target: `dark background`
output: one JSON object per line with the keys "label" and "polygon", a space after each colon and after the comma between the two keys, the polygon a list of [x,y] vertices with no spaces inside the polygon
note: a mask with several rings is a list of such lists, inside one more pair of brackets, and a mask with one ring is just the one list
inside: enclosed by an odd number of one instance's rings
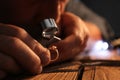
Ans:
{"label": "dark background", "polygon": [[120,28],[119,30],[120,22],[120,0],[82,0],[80,1],[84,2],[84,4],[90,8],[95,12],[101,16],[105,17],[112,27],[113,31],[115,32],[115,36],[119,36],[120,38]]}

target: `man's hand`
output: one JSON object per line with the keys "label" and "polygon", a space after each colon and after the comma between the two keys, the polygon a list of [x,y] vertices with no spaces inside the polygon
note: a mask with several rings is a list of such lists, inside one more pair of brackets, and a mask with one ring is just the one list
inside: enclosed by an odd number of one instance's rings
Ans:
{"label": "man's hand", "polygon": [[24,70],[33,74],[36,74],[41,72],[42,70],[42,66],[44,66],[48,64],[49,64],[50,60],[50,54],[49,50],[45,48],[35,40],[23,29],[18,27],[18,26],[6,24],[0,24],[0,77],[5,76],[6,73],[11,73],[16,74]]}
{"label": "man's hand", "polygon": [[64,39],[54,44],[57,46],[57,47],[60,54],[59,60],[57,61],[69,60],[67,59],[73,58],[78,54],[83,51],[86,45],[86,43],[88,39],[88,33],[89,33],[87,28],[84,22],[78,17],[71,13],[68,12],[64,13],[63,13],[61,21],[62,19],[62,24],[60,28],[62,32],[61,33],[61,37]]}

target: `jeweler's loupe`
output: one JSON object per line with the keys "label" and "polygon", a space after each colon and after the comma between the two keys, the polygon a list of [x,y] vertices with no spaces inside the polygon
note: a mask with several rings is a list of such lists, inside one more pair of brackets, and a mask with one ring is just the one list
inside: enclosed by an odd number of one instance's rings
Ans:
{"label": "jeweler's loupe", "polygon": [[42,36],[44,39],[44,41],[47,40],[46,43],[42,44],[47,47],[51,44],[57,41],[60,41],[61,39],[55,35],[59,32],[59,30],[54,20],[55,19],[49,18],[51,19],[45,19],[40,23],[43,31],[42,32]]}
{"label": "jeweler's loupe", "polygon": [[[59,53],[57,47],[53,45],[51,47],[50,45],[55,42],[58,41],[62,40],[58,37],[56,35],[59,31],[59,30],[54,20],[55,19],[50,19],[52,18],[48,19],[44,19],[40,24],[41,26],[43,31],[42,32],[42,36],[43,38],[41,42],[43,41],[42,45],[46,47],[50,50],[51,54],[51,61],[56,61],[58,59],[59,55]],[[53,54],[54,56],[55,57],[52,56]]]}

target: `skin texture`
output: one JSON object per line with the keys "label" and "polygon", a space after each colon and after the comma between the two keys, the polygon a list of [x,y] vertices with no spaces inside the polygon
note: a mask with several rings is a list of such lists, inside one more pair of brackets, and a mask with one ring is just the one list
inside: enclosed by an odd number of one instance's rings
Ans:
{"label": "skin texture", "polygon": [[[58,59],[53,62],[57,62],[67,60],[73,58],[79,53],[84,50],[88,37],[89,32],[86,26],[85,22],[78,17],[73,14],[68,12],[64,12],[65,5],[67,4],[68,0],[20,0],[0,0],[0,12],[1,10],[0,17],[0,65],[0,78],[2,78],[9,73],[12,74],[17,74],[24,71],[33,74],[37,74],[41,72],[43,67],[51,63],[51,54],[49,50],[41,45],[36,39],[40,36],[41,27],[39,26],[38,25],[41,20],[48,18],[54,18],[61,32],[57,35],[62,38],[62,40],[50,45],[54,45],[57,46],[60,55]],[[9,67],[5,67],[8,66],[9,64]]]}

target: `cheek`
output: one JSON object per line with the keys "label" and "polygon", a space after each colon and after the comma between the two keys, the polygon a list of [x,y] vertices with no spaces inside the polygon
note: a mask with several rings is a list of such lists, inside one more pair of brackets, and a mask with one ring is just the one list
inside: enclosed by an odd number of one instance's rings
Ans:
{"label": "cheek", "polygon": [[34,15],[35,15],[36,9],[31,9],[23,7],[24,8],[18,8],[18,10],[14,9],[15,10],[11,12],[11,18],[13,22],[17,22],[20,23],[18,22],[23,23],[31,22]]}
{"label": "cheek", "polygon": [[49,2],[44,3],[46,4],[41,4],[39,7],[36,17],[36,19],[38,19],[37,21],[41,21],[39,19],[52,18],[53,18],[57,21],[59,21],[60,15],[61,15],[61,11],[60,4],[57,2],[51,2],[53,3]]}
{"label": "cheek", "polygon": [[[34,5],[32,1],[35,1],[33,0],[7,0],[9,1],[4,1],[4,3],[2,2],[0,6],[1,6],[0,8],[3,8],[1,9],[0,10],[4,12],[2,13],[0,13],[0,17],[1,17],[0,21],[4,21],[5,23],[5,21],[9,23],[22,24],[28,24],[32,22],[36,22],[42,20],[40,19],[49,18],[53,18],[57,21],[55,22],[59,22],[60,18],[61,15],[64,10],[64,3],[58,0],[53,0],[51,3],[51,0],[45,0],[43,1],[41,0],[37,2],[34,2]],[[5,5],[2,5],[3,4]]]}
{"label": "cheek", "polygon": [[11,19],[15,22],[22,23],[27,23],[31,22],[36,13],[37,9],[37,7],[33,6],[35,7],[31,7],[23,5],[21,6],[17,6],[17,8],[12,8],[11,11],[12,9],[11,17],[12,15]]}

